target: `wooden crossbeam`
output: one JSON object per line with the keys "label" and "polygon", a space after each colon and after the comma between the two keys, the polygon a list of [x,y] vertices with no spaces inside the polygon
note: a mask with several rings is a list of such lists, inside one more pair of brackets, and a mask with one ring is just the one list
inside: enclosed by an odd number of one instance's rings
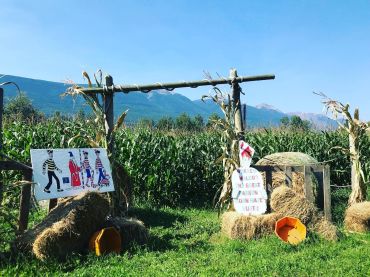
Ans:
{"label": "wooden crossbeam", "polygon": [[133,92],[149,92],[153,90],[158,90],[162,89],[167,90],[172,90],[178,88],[186,88],[184,87],[195,88],[201,86],[214,86],[222,84],[231,84],[239,83],[255,81],[270,80],[275,79],[275,75],[257,75],[259,76],[254,76],[230,78],[216,79],[193,81],[185,82],[187,81],[179,82],[161,83],[138,85],[110,85],[103,87],[98,87],[84,88],[79,90],[85,93],[103,93],[108,91],[115,92],[122,92],[126,93]]}

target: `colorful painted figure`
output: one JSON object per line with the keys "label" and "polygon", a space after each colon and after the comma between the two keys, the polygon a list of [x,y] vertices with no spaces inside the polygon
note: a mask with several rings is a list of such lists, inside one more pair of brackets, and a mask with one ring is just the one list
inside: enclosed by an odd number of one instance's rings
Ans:
{"label": "colorful painted figure", "polygon": [[69,152],[70,159],[68,164],[71,176],[71,186],[74,187],[80,186],[81,184],[79,172],[81,171],[81,169],[77,164],[72,152]]}
{"label": "colorful painted figure", "polygon": [[102,163],[100,157],[100,152],[99,150],[95,150],[96,158],[95,164],[95,168],[98,172],[99,174],[98,181],[98,185],[101,185],[102,181],[106,179],[106,177],[104,173],[105,171]]}
{"label": "colorful painted figure", "polygon": [[88,157],[88,153],[87,151],[83,151],[84,159],[82,163],[82,168],[85,170],[86,174],[86,184],[84,184],[88,187],[90,187],[91,186],[87,183],[90,181],[92,187],[93,185],[93,172],[90,165]]}
{"label": "colorful painted figure", "polygon": [[47,150],[47,151],[49,158],[46,160],[44,162],[42,167],[43,171],[42,173],[45,175],[47,169],[48,179],[48,183],[44,189],[44,192],[49,193],[50,193],[50,188],[52,184],[52,178],[54,178],[57,184],[57,190],[58,192],[62,192],[64,190],[60,188],[60,182],[58,177],[56,176],[55,171],[56,170],[60,173],[62,173],[62,169],[61,171],[56,165],[53,158],[53,150]]}
{"label": "colorful painted figure", "polygon": [[100,184],[102,185],[109,186],[109,181],[110,177],[108,173],[107,173],[105,169],[104,168],[103,173],[105,177],[105,178],[101,180]]}

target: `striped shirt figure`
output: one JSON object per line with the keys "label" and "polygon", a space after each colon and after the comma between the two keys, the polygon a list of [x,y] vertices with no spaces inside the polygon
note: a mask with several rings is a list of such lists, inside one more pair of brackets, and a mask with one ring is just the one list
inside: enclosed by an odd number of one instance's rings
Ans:
{"label": "striped shirt figure", "polygon": [[93,185],[93,178],[91,172],[91,168],[88,157],[88,153],[87,151],[83,151],[84,159],[82,164],[82,168],[85,170],[86,174],[86,184],[84,184],[88,187],[90,187],[91,186],[87,183],[90,181],[92,187]]}
{"label": "striped shirt figure", "polygon": [[53,159],[52,158],[48,158],[50,159],[45,160],[43,164],[43,171],[47,170],[46,169],[46,167],[48,171],[52,171],[59,170],[59,169],[56,165]]}
{"label": "striped shirt figure", "polygon": [[101,185],[101,182],[106,179],[106,177],[104,173],[104,168],[100,158],[100,152],[99,150],[95,150],[96,158],[95,165],[95,169],[98,171],[99,175],[98,181],[98,185]]}
{"label": "striped shirt figure", "polygon": [[57,184],[57,190],[58,192],[62,192],[64,190],[60,188],[60,183],[59,179],[55,173],[55,169],[56,170],[61,173],[62,172],[56,165],[53,159],[53,150],[47,150],[48,155],[49,157],[48,159],[44,161],[42,168],[43,170],[43,174],[47,174],[46,173],[47,170],[48,178],[48,183],[44,189],[44,190],[46,193],[50,193],[50,188],[52,184],[53,178],[54,178]]}

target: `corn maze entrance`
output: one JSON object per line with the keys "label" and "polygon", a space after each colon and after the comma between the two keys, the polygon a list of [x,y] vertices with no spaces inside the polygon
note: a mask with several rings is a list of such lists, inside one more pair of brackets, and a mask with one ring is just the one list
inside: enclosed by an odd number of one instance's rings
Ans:
{"label": "corn maze entrance", "polygon": [[[147,93],[153,90],[164,90],[171,91],[177,88],[195,88],[201,86],[216,86],[222,84],[230,84],[232,92],[232,104],[235,111],[235,130],[238,135],[239,139],[243,139],[246,119],[242,118],[240,97],[241,91],[240,83],[275,79],[275,75],[266,75],[243,77],[238,77],[236,69],[231,69],[229,78],[215,79],[209,79],[197,81],[186,82],[158,83],[146,85],[114,85],[112,76],[106,76],[104,86],[100,87],[83,88],[81,91],[86,94],[102,94],[104,114],[106,120],[107,132],[108,150],[114,152],[114,138],[112,134],[114,126],[113,101],[114,94],[120,92],[126,93],[135,92]],[[265,173],[265,186],[269,195],[272,184],[272,176],[273,172],[284,171],[286,178],[286,184],[291,186],[292,172],[303,172],[305,177],[305,187],[306,197],[311,201],[313,196],[308,192],[312,191],[312,179],[306,177],[311,173],[318,179],[318,200],[319,208],[323,209],[326,217],[331,220],[330,203],[330,170],[328,165],[316,164],[318,165],[300,166],[252,166],[258,170]],[[18,232],[21,233],[27,230],[31,196],[32,168],[28,165],[23,164],[13,160],[3,154],[2,132],[3,99],[4,91],[1,87],[0,90],[0,171],[12,170],[21,171],[23,174],[23,179],[30,182],[22,186],[20,198],[20,207],[18,221]],[[51,199],[49,203],[49,210],[56,206],[58,199]],[[2,175],[0,175],[0,204],[2,201],[2,196],[3,186]],[[130,196],[126,198],[130,199]]]}

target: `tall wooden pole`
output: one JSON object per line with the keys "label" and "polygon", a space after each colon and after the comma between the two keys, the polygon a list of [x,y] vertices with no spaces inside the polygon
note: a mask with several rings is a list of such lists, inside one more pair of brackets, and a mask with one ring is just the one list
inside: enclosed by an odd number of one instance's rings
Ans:
{"label": "tall wooden pole", "polygon": [[[114,103],[113,99],[114,95],[114,91],[112,90],[113,86],[113,80],[112,76],[108,75],[105,78],[105,84],[106,86],[103,95],[103,101],[104,111],[106,123],[106,137],[108,152],[112,166],[114,171],[116,170],[114,163],[115,162],[114,149],[114,135],[113,131],[114,125]],[[112,216],[119,215],[121,210],[119,206],[120,202],[120,188],[117,178],[115,178],[116,172],[113,172],[113,178],[115,189],[115,191],[109,194],[110,200],[112,207]]]}
{"label": "tall wooden pole", "polygon": [[241,112],[241,104],[240,97],[241,89],[238,82],[236,81],[238,76],[237,74],[237,70],[235,69],[231,69],[229,78],[231,79],[232,99],[233,103],[233,107],[235,111],[234,124],[235,122],[235,130],[240,140],[244,139],[244,130],[242,117]]}
{"label": "tall wooden pole", "polygon": [[104,107],[104,111],[106,118],[107,128],[106,132],[107,136],[108,150],[110,155],[113,156],[114,148],[114,140],[113,136],[114,120],[113,98],[114,92],[109,88],[113,87],[113,78],[109,75],[105,76],[105,81],[107,89],[108,90],[104,91],[103,97]]}
{"label": "tall wooden pole", "polygon": [[[31,194],[31,190],[32,186],[29,184],[27,184],[22,187],[21,191],[20,206],[18,222],[18,231],[21,233],[27,230],[29,217],[30,206]],[[23,172],[23,176],[24,180],[32,182],[32,170],[26,170]]]}

